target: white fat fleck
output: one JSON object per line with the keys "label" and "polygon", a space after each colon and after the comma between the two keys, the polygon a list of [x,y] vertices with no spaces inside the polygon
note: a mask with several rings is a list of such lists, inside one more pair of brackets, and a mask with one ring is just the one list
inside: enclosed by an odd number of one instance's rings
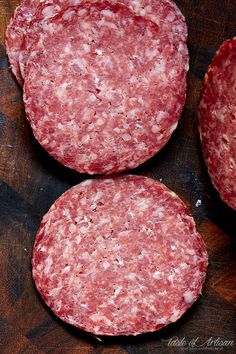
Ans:
{"label": "white fat fleck", "polygon": [[94,202],[91,206],[91,210],[95,210],[97,208],[97,204],[95,203]]}
{"label": "white fat fleck", "polygon": [[110,223],[110,218],[101,218],[98,224],[97,223],[97,227],[99,224],[99,226]]}
{"label": "white fat fleck", "polygon": [[93,182],[93,180],[91,179],[84,181],[79,185],[84,186],[90,186]]}
{"label": "white fat fleck", "polygon": [[87,231],[87,227],[83,226],[80,228],[80,233],[84,234],[87,233],[88,229]]}
{"label": "white fat fleck", "polygon": [[116,127],[115,129],[114,127],[114,132],[119,133],[121,132],[121,129]]}
{"label": "white fat fleck", "polygon": [[75,238],[76,244],[80,244],[81,240],[81,237],[79,235]]}
{"label": "white fat fleck", "polygon": [[153,275],[152,275],[154,279],[161,279],[161,272],[159,271],[155,271],[157,272],[153,273]]}
{"label": "white fat fleck", "polygon": [[64,12],[62,16],[62,18],[66,20],[70,20],[70,19],[72,15],[72,11],[70,10],[68,10]]}
{"label": "white fat fleck", "polygon": [[119,232],[119,237],[122,237],[129,236],[130,232],[129,230],[125,230],[127,231],[123,231]]}
{"label": "white fat fleck", "polygon": [[95,202],[102,198],[103,197],[103,193],[100,191],[99,190],[96,194],[96,196],[95,194],[92,198],[94,202]]}
{"label": "white fat fleck", "polygon": [[92,103],[97,101],[97,98],[95,94],[91,93],[90,92],[89,98],[89,102]]}
{"label": "white fat fleck", "polygon": [[80,25],[82,29],[87,30],[85,29],[90,29],[91,27],[90,23],[86,22],[82,22]]}
{"label": "white fat fleck", "polygon": [[50,23],[46,23],[44,22],[42,26],[43,30],[45,30],[50,33],[53,34],[54,30],[54,25]]}
{"label": "white fat fleck", "polygon": [[110,268],[110,263],[106,261],[105,260],[102,264],[104,270],[105,269],[106,270]]}
{"label": "white fat fleck", "polygon": [[187,304],[192,303],[194,300],[194,294],[190,291],[186,291],[184,295],[184,299]]}
{"label": "white fat fleck", "polygon": [[174,275],[172,274],[170,275],[169,275],[167,279],[169,280],[167,281],[170,281],[172,283],[174,279]]}
{"label": "white fat fleck", "polygon": [[96,77],[94,80],[96,84],[98,84],[100,80],[100,79]]}
{"label": "white fat fleck", "polygon": [[157,52],[156,48],[153,49],[147,49],[145,54],[146,54],[147,57],[152,59],[153,58],[159,53]]}
{"label": "white fat fleck", "polygon": [[88,252],[84,252],[81,256],[81,258],[85,260],[90,259],[90,256]]}
{"label": "white fat fleck", "polygon": [[112,324],[112,323],[106,316],[102,315],[98,314],[100,313],[96,313],[92,315],[91,314],[90,319],[96,323],[99,322],[104,322],[108,325],[111,326]]}
{"label": "white fat fleck", "polygon": [[120,293],[122,289],[122,287],[121,286],[117,286],[114,293],[114,296],[117,297]]}
{"label": "white fat fleck", "polygon": [[185,263],[181,263],[180,266],[181,269],[187,269],[188,267],[189,266]]}
{"label": "white fat fleck", "polygon": [[186,63],[185,66],[185,70],[188,71],[189,71],[190,68],[189,63]]}
{"label": "white fat fleck", "polygon": [[57,125],[58,130],[59,129],[63,129],[64,128],[63,124],[59,123]]}
{"label": "white fat fleck", "polygon": [[55,7],[53,6],[47,6],[43,9],[42,14],[44,18],[48,18],[54,15],[55,13]]}
{"label": "white fat fleck", "polygon": [[88,44],[83,44],[83,48],[85,53],[89,53],[91,48],[90,47]]}
{"label": "white fat fleck", "polygon": [[119,192],[118,192],[114,195],[113,200],[115,202],[119,201],[121,197],[121,193]]}
{"label": "white fat fleck", "polygon": [[172,191],[171,191],[168,193],[174,197],[177,197],[176,193]]}
{"label": "white fat fleck", "polygon": [[163,218],[164,213],[163,215],[164,209],[163,207],[160,207],[156,209],[154,213],[154,215],[155,215],[161,218],[162,216]]}
{"label": "white fat fleck", "polygon": [[[94,328],[94,332],[97,333],[100,331],[100,326],[95,326]],[[94,337],[97,338],[99,337]]]}
{"label": "white fat fleck", "polygon": [[161,324],[165,324],[166,322],[166,318],[162,318],[158,319],[155,321],[156,325]]}
{"label": "white fat fleck", "polygon": [[75,58],[71,61],[71,65],[76,65],[82,70],[84,70],[85,69],[87,64],[85,60],[80,57],[81,58]]}
{"label": "white fat fleck", "polygon": [[97,49],[95,49],[95,51],[99,56],[103,56],[101,55],[103,54],[101,50]]}
{"label": "white fat fleck", "polygon": [[171,246],[171,250],[174,251],[176,250],[176,247],[172,245]]}
{"label": "white fat fleck", "polygon": [[49,273],[51,266],[53,263],[52,257],[50,256],[46,259],[45,264],[44,273],[47,274]]}
{"label": "white fat fleck", "polygon": [[104,17],[103,19],[97,22],[97,26],[99,27],[106,26],[113,29],[117,29],[117,27],[114,23],[107,21],[104,20]]}
{"label": "white fat fleck", "polygon": [[129,280],[133,280],[131,281],[136,280],[137,274],[133,273],[131,273],[127,275],[126,274],[125,279]]}
{"label": "white fat fleck", "polygon": [[157,63],[156,64],[153,69],[152,72],[152,73],[157,74],[161,74],[165,72],[165,65],[166,65],[164,60],[160,59],[161,60]]}
{"label": "white fat fleck", "polygon": [[123,136],[122,134],[122,139],[125,141],[130,141],[131,140],[131,136],[128,134],[124,134]]}
{"label": "white fat fleck", "polygon": [[174,309],[173,312],[172,316],[170,317],[170,321],[173,322],[174,322],[179,318],[180,314],[179,310]]}
{"label": "white fat fleck", "polygon": [[47,137],[46,140],[45,138],[42,142],[42,145],[47,144],[49,141]]}
{"label": "white fat fleck", "polygon": [[135,306],[131,308],[131,312],[132,314],[136,314],[138,312],[138,308]]}
{"label": "white fat fleck", "polygon": [[165,290],[161,291],[158,293],[158,295],[163,296],[165,296],[167,293],[167,291]]}
{"label": "white fat fleck", "polygon": [[68,54],[72,52],[72,48],[71,43],[68,43],[64,48],[64,53]]}
{"label": "white fat fleck", "polygon": [[81,139],[82,144],[87,144],[90,140],[90,136],[89,135],[85,135],[82,139],[82,141]]}
{"label": "white fat fleck", "polygon": [[160,121],[167,118],[168,117],[168,113],[164,111],[160,111],[157,116],[157,120]]}
{"label": "white fat fleck", "polygon": [[80,304],[81,307],[87,309],[88,307],[88,305],[86,304]]}
{"label": "white fat fleck", "polygon": [[[78,16],[82,16],[87,14],[87,10],[85,9],[80,9],[78,12]],[[75,5],[82,3],[81,2],[81,0],[75,0],[73,1]]]}
{"label": "white fat fleck", "polygon": [[68,323],[70,323],[72,325],[76,325],[76,320],[74,319],[75,318],[69,315],[67,317]]}
{"label": "white fat fleck", "polygon": [[114,17],[114,13],[112,11],[108,10],[102,10],[101,13],[102,15],[110,17]]}
{"label": "white fat fleck", "polygon": [[[119,265],[122,266],[124,265],[124,261],[122,259],[118,257],[116,257],[117,260]],[[115,247],[118,249],[120,249],[120,245],[119,247]]]}
{"label": "white fat fleck", "polygon": [[74,233],[77,229],[77,228],[74,224],[70,224],[69,228],[69,232],[72,233]]}
{"label": "white fat fleck", "polygon": [[66,266],[63,271],[63,273],[68,273],[70,271],[71,267],[70,266]]}
{"label": "white fat fleck", "polygon": [[160,129],[158,125],[154,125],[154,127],[153,125],[151,131],[155,134],[159,132]]}
{"label": "white fat fleck", "polygon": [[104,124],[104,120],[101,118],[99,118],[96,122],[95,124],[99,126],[102,126]]}
{"label": "white fat fleck", "polygon": [[140,210],[144,210],[147,209],[150,204],[150,200],[146,199],[140,199],[137,204],[138,204],[138,205],[140,209]]}
{"label": "white fat fleck", "polygon": [[66,89],[68,85],[66,82],[64,83],[57,88],[56,93],[56,94],[59,99],[63,99],[66,95],[67,94]]}
{"label": "white fat fleck", "polygon": [[144,9],[143,8],[140,12],[140,16],[145,16],[146,14],[146,10]]}
{"label": "white fat fleck", "polygon": [[172,12],[168,14],[165,19],[166,20],[170,22],[173,22],[175,20],[175,16],[173,12]]}
{"label": "white fat fleck", "polygon": [[104,183],[113,183],[113,180],[110,178],[108,178],[104,180]]}
{"label": "white fat fleck", "polygon": [[56,288],[52,289],[49,293],[49,296],[52,296],[53,297],[58,295],[61,289],[59,286],[58,288]]}
{"label": "white fat fleck", "polygon": [[192,249],[187,249],[187,251],[186,252],[191,255],[193,255],[191,256],[195,255],[195,251]]}
{"label": "white fat fleck", "polygon": [[81,206],[82,205],[86,205],[86,198],[82,198],[80,201]]}
{"label": "white fat fleck", "polygon": [[198,199],[195,205],[197,207],[201,206],[202,202],[200,199]]}

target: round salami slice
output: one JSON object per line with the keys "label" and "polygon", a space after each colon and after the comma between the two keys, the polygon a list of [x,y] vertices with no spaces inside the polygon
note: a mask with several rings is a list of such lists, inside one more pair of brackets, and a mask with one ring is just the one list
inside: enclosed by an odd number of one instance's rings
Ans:
{"label": "round salami slice", "polygon": [[179,319],[199,297],[205,279],[208,260],[207,252],[201,236],[196,231],[195,224],[186,207],[177,195],[158,182],[142,176],[122,175],[116,177],[88,180],[72,188],[59,198],[44,217],[36,238],[33,254],[33,276],[38,290],[49,307],[63,320],[79,328],[98,335],[137,335],[142,333],[155,331]]}
{"label": "round salami slice", "polygon": [[[184,17],[174,2],[170,0],[120,0],[118,2],[131,8],[134,13],[152,21],[158,25],[162,34],[159,36],[165,36],[167,41],[169,40],[170,45],[174,44],[177,48],[179,53],[179,61],[182,55],[183,66],[188,70],[188,52],[186,44],[187,38],[187,28]],[[53,16],[61,10],[66,8],[70,5],[78,5],[84,1],[78,0],[70,0],[64,1],[60,0],[48,1],[43,2],[38,8],[30,24],[27,29],[22,46],[20,51],[19,58],[21,73],[23,79],[25,75],[24,72],[31,50],[31,48],[41,30],[43,22]],[[108,2],[115,4],[118,0],[111,0]]]}
{"label": "round salami slice", "polygon": [[71,7],[43,23],[39,38],[32,48],[26,71],[25,90],[24,98],[27,115],[35,136],[44,148],[56,159],[66,166],[80,172],[86,172],[90,174],[118,172],[136,167],[151,157],[163,147],[176,127],[185,101],[186,81],[186,70],[183,64],[182,56],[177,47],[173,46],[157,25],[141,16],[137,16],[126,6],[103,1],[102,3],[86,3],[81,6]]}
{"label": "round salami slice", "polygon": [[200,116],[200,131],[203,150],[206,163],[208,167],[209,174],[214,185],[224,202],[236,210],[236,36],[235,38],[224,42],[217,53],[208,69],[205,79],[203,94],[200,104],[199,110]]}

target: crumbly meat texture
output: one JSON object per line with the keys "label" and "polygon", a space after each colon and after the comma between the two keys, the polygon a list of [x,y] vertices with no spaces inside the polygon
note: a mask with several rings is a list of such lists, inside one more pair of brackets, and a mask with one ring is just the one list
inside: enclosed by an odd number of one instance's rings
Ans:
{"label": "crumbly meat texture", "polygon": [[71,7],[42,24],[40,35],[32,48],[26,71],[25,90],[24,98],[27,115],[35,136],[41,144],[53,157],[66,166],[80,172],[106,174],[125,170],[136,167],[151,157],[163,147],[176,127],[185,101],[186,83],[186,65],[183,65],[183,54],[177,45],[179,41],[171,43],[166,33],[167,28],[163,29],[144,17],[134,15],[125,5],[104,3],[87,3],[82,6]]}
{"label": "crumbly meat texture", "polygon": [[[31,47],[37,33],[41,26],[43,21],[53,16],[62,9],[64,9],[69,5],[75,5],[81,3],[81,0],[23,0],[14,12],[6,31],[6,44],[8,55],[12,70],[20,85],[23,85],[25,67],[29,56]],[[168,35],[171,40],[179,38],[178,49],[182,53],[184,62],[188,67],[188,53],[186,45],[187,31],[185,20],[176,4],[171,0],[120,0],[119,2],[124,4],[140,15],[146,17],[159,25],[169,27],[169,23],[173,26],[168,29]],[[115,4],[116,0],[110,0]]]}
{"label": "crumbly meat texture", "polygon": [[[14,12],[6,31],[6,44],[7,52],[9,59],[12,71],[20,85],[23,86],[24,76],[24,69],[25,63],[21,62],[23,57],[27,60],[29,47],[25,44],[25,37],[28,33],[29,27],[31,23],[34,19],[37,13],[38,9],[42,6],[48,9],[48,13],[45,9],[45,12],[41,13],[41,20],[54,15],[63,8],[65,8],[70,5],[74,5],[82,1],[80,0],[23,0],[19,6],[17,6]],[[50,7],[52,8],[50,13]]]}
{"label": "crumbly meat texture", "polygon": [[225,41],[217,53],[208,69],[205,79],[203,94],[200,104],[199,110],[200,116],[200,131],[203,150],[205,159],[208,169],[209,174],[214,185],[223,200],[231,207],[236,210],[236,37],[232,39]]}
{"label": "crumbly meat texture", "polygon": [[49,307],[63,320],[79,328],[98,335],[137,335],[142,333],[155,331],[179,319],[199,297],[205,279],[208,260],[207,252],[203,240],[196,230],[194,221],[185,205],[176,195],[162,184],[146,177],[129,175],[121,175],[108,178],[88,180],[72,188],[59,198],[44,217],[36,238],[33,254],[33,276],[38,290]]}
{"label": "crumbly meat texture", "polygon": [[[187,38],[187,27],[183,16],[175,3],[169,0],[145,0],[141,1],[133,0],[110,0],[109,2],[114,4],[118,2],[127,6],[136,14],[144,17],[152,21],[161,27],[162,35],[166,36],[171,44],[172,43],[176,46],[184,65],[188,71],[188,52],[186,44]],[[52,1],[44,1],[38,8],[30,24],[27,29],[23,44],[19,56],[20,68],[23,79],[25,75],[24,71],[30,54],[31,48],[34,42],[41,30],[43,22],[57,14],[60,10],[65,9],[70,5],[75,5],[84,2],[80,0],[68,0],[66,1],[58,0]]]}
{"label": "crumbly meat texture", "polygon": [[24,84],[23,83],[22,75],[21,75],[19,63],[19,56],[24,37],[28,24],[30,23],[38,5],[40,2],[40,0],[34,0],[36,1],[28,0],[23,0],[21,4],[16,8],[11,19],[6,31],[6,48],[12,71],[20,85]]}

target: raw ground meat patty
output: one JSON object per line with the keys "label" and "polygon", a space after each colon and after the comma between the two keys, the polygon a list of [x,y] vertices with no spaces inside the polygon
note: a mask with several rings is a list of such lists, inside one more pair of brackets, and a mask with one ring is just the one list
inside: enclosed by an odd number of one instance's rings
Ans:
{"label": "raw ground meat patty", "polygon": [[231,207],[236,210],[236,36],[235,38],[224,42],[217,53],[208,69],[205,79],[204,88],[199,110],[200,114],[200,131],[204,155],[210,177],[215,187],[220,194],[221,198]]}
{"label": "raw ground meat patty", "polygon": [[33,254],[33,276],[38,290],[49,307],[63,320],[79,328],[98,335],[137,335],[142,333],[155,331],[179,319],[200,295],[205,278],[208,261],[207,251],[201,236],[197,233],[194,222],[187,208],[177,195],[158,182],[142,176],[122,175],[107,178],[88,180],[72,188],[59,198],[44,217],[36,238]]}
{"label": "raw ground meat patty", "polygon": [[176,127],[185,101],[186,81],[186,62],[183,66],[183,54],[176,46],[172,45],[159,26],[143,17],[136,16],[126,6],[119,4],[112,5],[105,1],[101,3],[87,3],[82,6],[71,7],[42,24],[40,35],[32,49],[26,71],[24,100],[27,114],[35,136],[43,147],[56,159],[66,166],[80,172],[86,172],[92,174],[117,172],[136,167],[151,157],[163,147]]}

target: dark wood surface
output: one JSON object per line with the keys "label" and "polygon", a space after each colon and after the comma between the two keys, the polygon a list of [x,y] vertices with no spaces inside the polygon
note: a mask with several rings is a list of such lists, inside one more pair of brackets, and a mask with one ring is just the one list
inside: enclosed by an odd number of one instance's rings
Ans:
{"label": "dark wood surface", "polygon": [[[210,338],[230,341],[234,340],[233,346],[219,347],[222,353],[236,353],[235,320],[235,248],[236,214],[222,202],[212,186],[203,159],[197,129],[197,110],[204,74],[215,52],[224,40],[236,35],[236,0],[177,0],[178,4],[186,17],[189,28],[189,47],[191,58],[191,65],[188,80],[188,95],[185,108],[177,130],[167,145],[159,154],[137,169],[131,172],[160,179],[183,198],[190,208],[209,251],[210,262],[207,279],[201,298],[178,322],[159,332],[133,338],[116,338],[104,339],[100,342],[92,336],[63,323],[46,307],[35,289],[31,275],[31,253],[36,232],[42,217],[59,195],[70,187],[84,180],[87,176],[74,173],[55,162],[39,145],[32,136],[31,130],[25,118],[21,91],[9,70],[5,50],[4,39],[5,29],[14,8],[19,1],[0,0],[0,88],[0,262],[0,353],[6,354],[23,353],[112,353],[116,354],[127,353],[180,353],[191,350],[190,341],[199,338],[196,344],[201,345]],[[187,347],[168,346],[167,340],[174,337],[187,340]],[[207,348],[199,347],[197,353],[217,353],[217,345]],[[199,198],[203,204],[198,209],[195,205]]]}

